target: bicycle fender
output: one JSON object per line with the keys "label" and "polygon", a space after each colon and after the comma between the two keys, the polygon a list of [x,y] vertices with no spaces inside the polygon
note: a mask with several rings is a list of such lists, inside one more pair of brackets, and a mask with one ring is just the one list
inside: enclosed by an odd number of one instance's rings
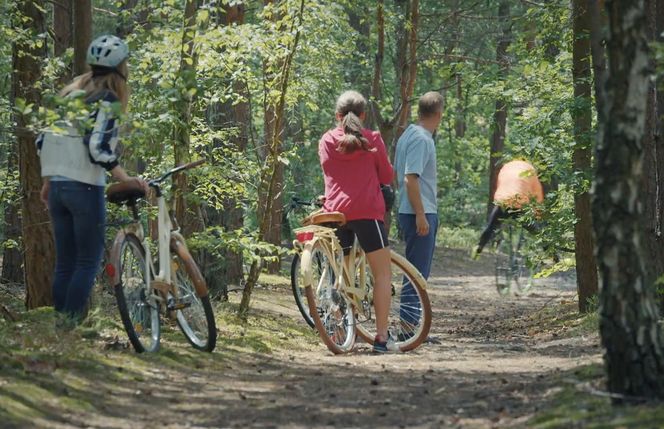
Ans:
{"label": "bicycle fender", "polygon": [[312,259],[313,249],[318,240],[319,239],[315,238],[311,240],[304,243],[302,252],[300,256],[300,272],[302,276],[303,280],[300,287],[305,288],[303,287],[311,286],[313,281],[312,264]]}
{"label": "bicycle fender", "polygon": [[197,295],[202,298],[208,295],[208,289],[204,278],[185,244],[185,240],[181,234],[172,231],[171,236],[171,243],[170,245],[172,252],[177,254],[182,260],[185,266],[181,268],[186,270],[193,282]]}
{"label": "bicycle fender", "polygon": [[119,229],[115,237],[110,254],[110,264],[114,266],[113,274],[111,278],[111,287],[115,288],[116,286],[120,284],[120,253],[122,244],[128,232],[129,233],[134,235],[142,242],[142,237],[139,233],[139,229],[130,224],[129,226]]}

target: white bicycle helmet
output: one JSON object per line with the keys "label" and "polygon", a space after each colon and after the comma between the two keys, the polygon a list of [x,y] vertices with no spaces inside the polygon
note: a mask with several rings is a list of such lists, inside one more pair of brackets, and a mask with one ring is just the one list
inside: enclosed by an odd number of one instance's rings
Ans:
{"label": "white bicycle helmet", "polygon": [[127,44],[121,39],[119,37],[112,35],[103,35],[93,40],[89,47],[87,54],[87,63],[91,66],[95,66],[111,68],[115,68],[125,60],[128,56],[129,52]]}

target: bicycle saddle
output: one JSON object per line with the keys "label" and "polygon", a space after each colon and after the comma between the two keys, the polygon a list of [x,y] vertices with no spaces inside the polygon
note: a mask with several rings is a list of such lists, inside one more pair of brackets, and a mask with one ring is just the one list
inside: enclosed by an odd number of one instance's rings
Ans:
{"label": "bicycle saddle", "polygon": [[310,215],[302,221],[303,226],[311,225],[332,224],[336,224],[340,226],[346,224],[345,214],[338,212],[318,212]]}
{"label": "bicycle saddle", "polygon": [[109,186],[106,191],[107,200],[112,203],[121,204],[141,198],[145,196],[145,193],[140,181],[134,179],[128,181],[116,183]]}

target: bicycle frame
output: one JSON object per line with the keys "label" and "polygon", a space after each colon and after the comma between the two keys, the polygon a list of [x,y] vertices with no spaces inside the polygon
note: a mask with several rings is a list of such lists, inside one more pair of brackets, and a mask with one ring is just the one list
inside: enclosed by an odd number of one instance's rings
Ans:
{"label": "bicycle frame", "polygon": [[[295,229],[296,234],[312,234],[313,238],[302,243],[296,240],[296,246],[302,246],[301,273],[304,281],[299,287],[305,287],[313,284],[313,278],[311,258],[314,245],[319,243],[329,260],[335,262],[330,264],[335,280],[335,288],[343,293],[354,305],[358,311],[364,312],[362,301],[368,296],[365,288],[357,285],[365,285],[367,276],[366,263],[366,257],[356,238],[349,254],[346,257],[336,235],[335,228],[316,225]],[[355,281],[359,276],[359,282]],[[351,271],[350,267],[356,268]]]}
{"label": "bicycle frame", "polygon": [[[152,257],[149,237],[145,232],[142,224],[139,219],[136,207],[132,206],[134,217],[134,222],[120,229],[113,244],[112,253],[112,260],[118,260],[121,244],[126,233],[133,233],[141,242],[145,251],[145,261],[146,283],[149,295],[163,301],[169,292],[177,299],[177,291],[172,282],[173,270],[171,262],[171,254],[176,250],[176,246],[183,245],[186,249],[185,241],[178,229],[174,229],[168,210],[166,200],[159,184],[172,175],[181,171],[198,166],[205,161],[201,160],[174,168],[159,178],[149,182],[149,186],[154,189],[157,197],[158,214],[157,218],[158,242],[158,263],[159,271],[156,272]],[[208,294],[204,279],[196,277],[192,279],[197,293],[201,296]],[[120,282],[119,267],[115,267],[112,277],[114,286]],[[158,298],[152,291],[158,289],[162,294]],[[185,265],[190,261],[184,260]]]}

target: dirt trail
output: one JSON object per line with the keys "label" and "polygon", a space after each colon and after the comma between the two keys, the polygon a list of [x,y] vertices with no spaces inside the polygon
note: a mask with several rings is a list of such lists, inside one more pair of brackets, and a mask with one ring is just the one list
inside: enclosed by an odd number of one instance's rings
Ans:
{"label": "dirt trail", "polygon": [[[560,279],[539,284],[529,297],[500,298],[493,287],[492,260],[487,255],[477,262],[470,262],[462,252],[443,251],[435,264],[429,290],[434,312],[430,341],[415,351],[407,354],[374,356],[366,345],[359,345],[356,352],[343,356],[333,356],[319,343],[314,341],[302,351],[276,350],[269,354],[244,354],[239,361],[220,351],[193,366],[184,361],[180,372],[173,366],[154,365],[147,376],[129,377],[126,382],[106,384],[100,379],[96,388],[101,406],[61,416],[54,412],[49,418],[35,423],[52,427],[239,427],[282,427],[295,428],[318,427],[459,427],[467,428],[527,427],[527,421],[538,409],[542,409],[560,384],[561,373],[601,359],[597,336],[579,337],[561,335],[561,325],[541,326],[539,320],[552,321],[551,309],[567,301],[573,306],[574,285],[570,280]],[[257,292],[257,307],[275,311],[287,318],[299,318],[286,288]]]}

